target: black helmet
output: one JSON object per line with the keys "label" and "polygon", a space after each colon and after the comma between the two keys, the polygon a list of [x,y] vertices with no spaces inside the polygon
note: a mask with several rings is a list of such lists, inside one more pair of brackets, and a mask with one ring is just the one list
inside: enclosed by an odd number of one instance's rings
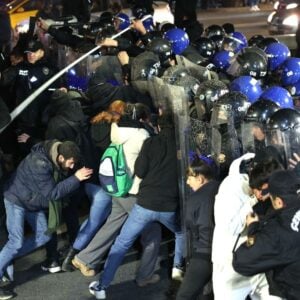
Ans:
{"label": "black helmet", "polygon": [[138,19],[142,19],[145,15],[153,14],[153,10],[149,10],[145,7],[143,7],[139,5],[135,5],[131,8],[132,14],[133,16]]}
{"label": "black helmet", "polygon": [[268,100],[259,100],[255,102],[248,108],[247,113],[244,119],[247,122],[254,122],[259,123],[266,124],[268,120],[274,113],[280,109],[280,108],[275,102]]}
{"label": "black helmet", "polygon": [[257,46],[258,48],[258,44],[262,42],[265,38],[263,35],[255,35],[251,37],[248,41],[248,45],[249,47],[253,46]]}
{"label": "black helmet", "polygon": [[153,52],[145,51],[134,58],[132,62],[131,69],[131,79],[132,81],[143,80],[145,81],[154,76],[159,76],[160,67],[160,63],[158,55],[154,54]]}
{"label": "black helmet", "polygon": [[187,68],[178,66],[172,66],[168,68],[167,68],[163,74],[162,78],[166,83],[171,84],[175,84],[173,83],[179,79],[177,78],[183,77],[189,75],[191,75],[191,73]]}
{"label": "black helmet", "polygon": [[159,27],[159,31],[161,31],[162,35],[168,31],[172,29],[177,28],[175,27],[177,26],[172,23],[165,21],[167,22],[164,22],[160,23]]}
{"label": "black helmet", "polygon": [[102,12],[99,18],[98,22],[103,26],[107,25],[105,24],[109,24],[113,25],[114,21],[114,17],[112,13],[113,12],[107,11],[103,11],[105,12]]}
{"label": "black helmet", "polygon": [[273,43],[278,43],[279,41],[279,40],[273,37],[267,37],[265,38],[260,42],[256,45],[263,50],[265,50],[267,46]]}
{"label": "black helmet", "polygon": [[189,75],[185,75],[187,76],[179,77],[175,80],[174,85],[181,86],[183,87],[188,96],[189,101],[192,102],[194,99],[195,94],[199,87],[200,83],[200,81],[194,77]]}
{"label": "black helmet", "polygon": [[214,25],[216,24],[208,26],[205,30],[205,36],[209,38],[212,38],[210,37],[218,35],[225,36],[225,32],[224,28],[218,25]]}
{"label": "black helmet", "polygon": [[240,66],[240,71],[238,75],[237,76],[247,75],[259,79],[266,76],[267,74],[268,60],[266,54],[260,49],[256,47],[249,47],[242,49],[238,54],[236,60]]}
{"label": "black helmet", "polygon": [[248,100],[247,96],[246,96],[240,92],[232,91],[229,92],[223,95],[215,102],[214,106],[216,105],[223,108],[225,110],[230,112],[233,118],[234,125],[238,126],[241,123],[245,116],[250,103]]}
{"label": "black helmet", "polygon": [[209,58],[210,57],[215,53],[216,49],[216,45],[212,40],[212,39],[205,37],[201,37],[194,42],[194,46],[197,50],[200,55],[205,58]]}
{"label": "black helmet", "polygon": [[224,23],[222,26],[226,34],[233,34],[231,33],[235,32],[235,28],[233,24],[231,23]]}
{"label": "black helmet", "polygon": [[170,41],[167,40],[162,38],[155,38],[147,45],[146,50],[149,51],[150,51],[158,55],[161,63],[163,64],[171,57],[172,53],[172,49]]}
{"label": "black helmet", "polygon": [[220,50],[221,48],[222,50],[222,47],[224,39],[224,35],[214,35],[209,38],[215,43],[216,47],[216,51]]}
{"label": "black helmet", "polygon": [[229,92],[229,90],[225,83],[219,80],[216,80],[212,79],[214,80],[209,80],[201,83],[197,91],[195,96],[195,100],[198,116],[199,118],[203,119],[203,115],[207,121],[210,119],[211,111],[213,107],[213,103],[219,99],[224,94]]}
{"label": "black helmet", "polygon": [[280,109],[273,114],[269,119],[268,124],[267,122],[268,129],[279,129],[280,131],[284,131],[288,130],[293,129],[298,126],[300,126],[300,115],[296,110],[289,108],[282,108],[284,109]]}

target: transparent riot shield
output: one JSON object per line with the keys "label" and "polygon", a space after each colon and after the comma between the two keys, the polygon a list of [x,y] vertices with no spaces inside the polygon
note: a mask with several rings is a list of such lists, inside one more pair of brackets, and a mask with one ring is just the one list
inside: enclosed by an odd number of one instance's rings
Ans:
{"label": "transparent riot shield", "polygon": [[300,151],[300,128],[298,125],[297,127],[283,131],[279,129],[273,129],[267,130],[266,139],[266,143],[268,148],[272,148],[273,153],[271,154],[275,157],[279,157],[281,161],[287,169],[289,163],[289,159],[293,158],[293,152],[299,155]]}
{"label": "transparent riot shield", "polygon": [[244,121],[241,125],[241,141],[243,149],[243,153],[251,152],[253,153],[257,153],[265,150],[266,144],[266,129],[264,125],[260,123],[249,121]]}
{"label": "transparent riot shield", "polygon": [[241,156],[242,152],[242,146],[239,140],[237,132],[235,128],[234,123],[233,113],[231,105],[225,104],[220,104],[216,103],[213,107],[210,124],[212,129],[211,146],[211,150],[212,154],[216,161],[218,163],[222,173],[221,176],[226,176],[230,165],[232,161]]}
{"label": "transparent riot shield", "polygon": [[147,89],[153,101],[154,105],[158,108],[172,110],[171,103],[172,103],[170,99],[173,97],[169,94],[167,86],[163,80],[163,79],[154,76],[147,81]]}
{"label": "transparent riot shield", "polygon": [[209,70],[206,68],[202,66],[200,66],[192,62],[183,56],[176,55],[176,59],[178,67],[183,67],[189,70],[191,76],[195,77],[196,78],[201,82],[208,80],[215,79],[217,80],[219,77],[217,73]]}

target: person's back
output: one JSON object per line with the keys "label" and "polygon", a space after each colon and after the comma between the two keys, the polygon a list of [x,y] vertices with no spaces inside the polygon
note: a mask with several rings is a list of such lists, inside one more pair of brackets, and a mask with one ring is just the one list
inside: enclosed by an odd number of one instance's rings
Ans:
{"label": "person's back", "polygon": [[[135,166],[135,172],[137,176],[143,179],[140,185],[137,203],[146,208],[156,211],[175,211],[178,206],[178,187],[177,164],[176,141],[174,128],[168,128],[166,127],[161,130],[157,136],[152,137],[145,141],[141,152],[146,156],[140,155],[136,161]],[[142,151],[146,148],[146,152]]]}

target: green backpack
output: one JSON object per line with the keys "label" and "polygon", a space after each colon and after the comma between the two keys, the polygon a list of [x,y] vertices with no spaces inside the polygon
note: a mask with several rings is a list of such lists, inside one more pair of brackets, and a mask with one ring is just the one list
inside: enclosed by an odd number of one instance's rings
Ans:
{"label": "green backpack", "polygon": [[131,188],[133,181],[133,179],[128,173],[127,167],[122,144],[118,145],[113,143],[111,143],[104,153],[101,159],[99,167],[99,180],[101,185],[105,192],[112,196],[119,197],[125,196]]}

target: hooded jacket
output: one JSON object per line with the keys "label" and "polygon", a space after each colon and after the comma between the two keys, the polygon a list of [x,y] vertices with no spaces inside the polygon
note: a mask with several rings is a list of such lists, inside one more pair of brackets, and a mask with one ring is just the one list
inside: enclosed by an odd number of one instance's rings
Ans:
{"label": "hooded jacket", "polygon": [[79,188],[80,182],[75,175],[73,175],[57,183],[54,181],[54,169],[61,171],[56,161],[58,153],[57,152],[57,148],[60,142],[55,141],[47,141],[43,143],[36,144],[26,158],[22,160],[13,176],[6,185],[4,189],[4,198],[9,201],[30,211],[37,211],[49,208],[49,200],[58,200]]}
{"label": "hooded jacket", "polygon": [[254,157],[253,153],[248,153],[233,161],[230,167],[228,176],[224,179],[220,185],[218,193],[215,199],[214,213],[215,221],[215,226],[213,238],[212,257],[212,261],[221,265],[232,264],[232,252],[235,244],[240,234],[243,236],[238,241],[241,243],[245,241],[246,237],[243,233],[245,229],[247,214],[252,212],[252,206],[258,201],[255,197],[250,195],[249,179],[248,175],[244,173],[240,173],[240,166],[243,160],[246,160]]}
{"label": "hooded jacket", "polygon": [[267,278],[271,278],[273,284],[277,285],[276,289],[282,293],[287,300],[300,300],[300,237],[299,233],[300,229],[300,199],[295,195],[292,200],[290,197],[287,207],[275,211],[259,222],[255,222],[250,225],[248,229],[248,236],[252,237],[253,243],[244,243],[234,252],[233,267],[237,272],[245,276],[251,276],[258,273],[267,272]]}

